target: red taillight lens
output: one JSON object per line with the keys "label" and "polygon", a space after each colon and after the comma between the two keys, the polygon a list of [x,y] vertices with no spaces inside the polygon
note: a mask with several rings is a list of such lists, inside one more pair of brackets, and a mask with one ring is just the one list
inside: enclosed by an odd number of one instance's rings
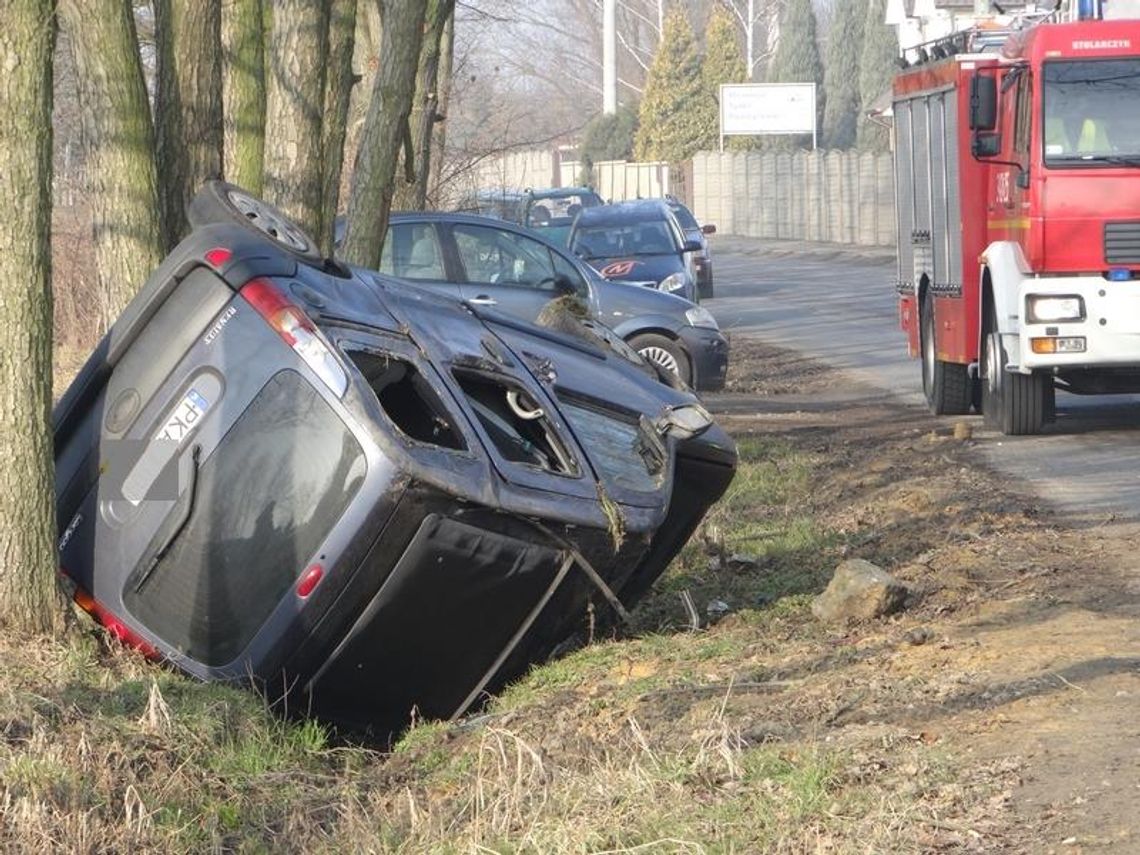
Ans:
{"label": "red taillight lens", "polygon": [[302,575],[299,580],[296,589],[297,595],[302,598],[307,598],[312,592],[323,577],[323,567],[317,563],[309,567]]}
{"label": "red taillight lens", "polygon": [[219,268],[232,258],[232,251],[223,247],[216,247],[207,251],[204,256],[206,261],[215,268]]}
{"label": "red taillight lens", "polygon": [[129,628],[119,619],[100,604],[88,593],[81,588],[77,588],[74,595],[74,600],[79,607],[89,614],[106,629],[109,634],[121,643],[137,650],[149,659],[160,659],[160,654],[156,648]]}
{"label": "red taillight lens", "polygon": [[241,289],[241,294],[278,334],[305,362],[314,373],[339,397],[343,396],[347,386],[347,374],[319,331],[302,309],[290,300],[287,295],[270,280],[258,278],[252,280]]}

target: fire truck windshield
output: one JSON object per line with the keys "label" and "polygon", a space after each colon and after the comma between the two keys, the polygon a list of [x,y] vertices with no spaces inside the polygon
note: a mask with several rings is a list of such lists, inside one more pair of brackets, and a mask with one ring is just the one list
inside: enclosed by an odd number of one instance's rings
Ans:
{"label": "fire truck windshield", "polygon": [[1053,61],[1045,64],[1043,70],[1044,92],[1044,146],[1045,164],[1051,167],[1090,166],[1140,166],[1140,58],[1088,61]]}

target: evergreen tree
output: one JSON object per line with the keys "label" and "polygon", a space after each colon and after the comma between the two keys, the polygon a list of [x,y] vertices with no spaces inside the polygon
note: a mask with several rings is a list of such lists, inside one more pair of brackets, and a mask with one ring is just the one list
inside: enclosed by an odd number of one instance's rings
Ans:
{"label": "evergreen tree", "polygon": [[639,126],[635,143],[635,154],[639,160],[665,160],[673,162],[687,159],[700,148],[703,134],[701,65],[692,29],[682,10],[674,9],[665,19],[662,40],[649,70],[639,115]]}
{"label": "evergreen tree", "polygon": [[857,139],[859,148],[865,151],[884,152],[889,149],[889,135],[887,129],[869,120],[867,114],[874,102],[890,88],[892,77],[897,69],[898,41],[894,28],[884,23],[886,8],[886,0],[869,0],[859,71],[859,87],[860,103]]}
{"label": "evergreen tree", "polygon": [[[767,82],[808,83],[817,83],[816,124],[823,112],[823,71],[817,43],[815,15],[810,0],[785,0],[779,19],[779,38],[774,55],[768,68]],[[774,139],[774,148],[787,148],[792,136]],[[801,144],[810,144],[810,139],[805,137],[797,141]]]}
{"label": "evergreen tree", "polygon": [[722,6],[716,6],[710,16],[706,30],[706,49],[701,70],[703,87],[705,94],[702,103],[703,124],[700,148],[706,150],[715,150],[719,144],[719,102],[721,85],[747,82],[745,59],[737,37],[736,27],[728,12]]}
{"label": "evergreen tree", "polygon": [[829,33],[824,74],[826,99],[823,117],[823,144],[825,148],[846,149],[855,145],[860,106],[859,67],[862,50],[866,0],[838,0]]}
{"label": "evergreen tree", "polygon": [[626,160],[632,157],[634,140],[637,129],[637,109],[629,105],[621,105],[614,114],[599,114],[586,126],[579,148],[579,159],[581,163],[580,184],[591,185],[593,181],[593,165],[601,161],[618,160]]}

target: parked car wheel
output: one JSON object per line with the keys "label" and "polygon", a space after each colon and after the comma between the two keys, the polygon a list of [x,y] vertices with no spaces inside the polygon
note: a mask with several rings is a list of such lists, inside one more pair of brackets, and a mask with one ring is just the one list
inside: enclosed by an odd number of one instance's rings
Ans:
{"label": "parked car wheel", "polygon": [[235,185],[219,180],[207,181],[189,204],[187,211],[190,224],[195,227],[221,222],[235,222],[268,238],[276,245],[310,264],[321,264],[323,260],[316,243],[298,226],[277,208],[255,197]]}
{"label": "parked car wheel", "polygon": [[675,341],[659,334],[646,333],[634,336],[628,342],[632,348],[653,365],[678,377],[691,386],[691,367],[687,356],[679,344]]}

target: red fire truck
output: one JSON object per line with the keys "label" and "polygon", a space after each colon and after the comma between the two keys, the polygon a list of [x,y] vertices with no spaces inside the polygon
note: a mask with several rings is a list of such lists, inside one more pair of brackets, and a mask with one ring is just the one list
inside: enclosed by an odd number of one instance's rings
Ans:
{"label": "red fire truck", "polygon": [[977,27],[923,47],[911,65],[897,73],[893,87],[898,255],[899,318],[912,356],[921,356],[924,393],[933,413],[960,414],[980,409],[989,424],[1007,434],[1037,434],[1053,417],[1055,388],[1082,395],[1140,391],[1140,21],[1046,21],[1002,29]]}

